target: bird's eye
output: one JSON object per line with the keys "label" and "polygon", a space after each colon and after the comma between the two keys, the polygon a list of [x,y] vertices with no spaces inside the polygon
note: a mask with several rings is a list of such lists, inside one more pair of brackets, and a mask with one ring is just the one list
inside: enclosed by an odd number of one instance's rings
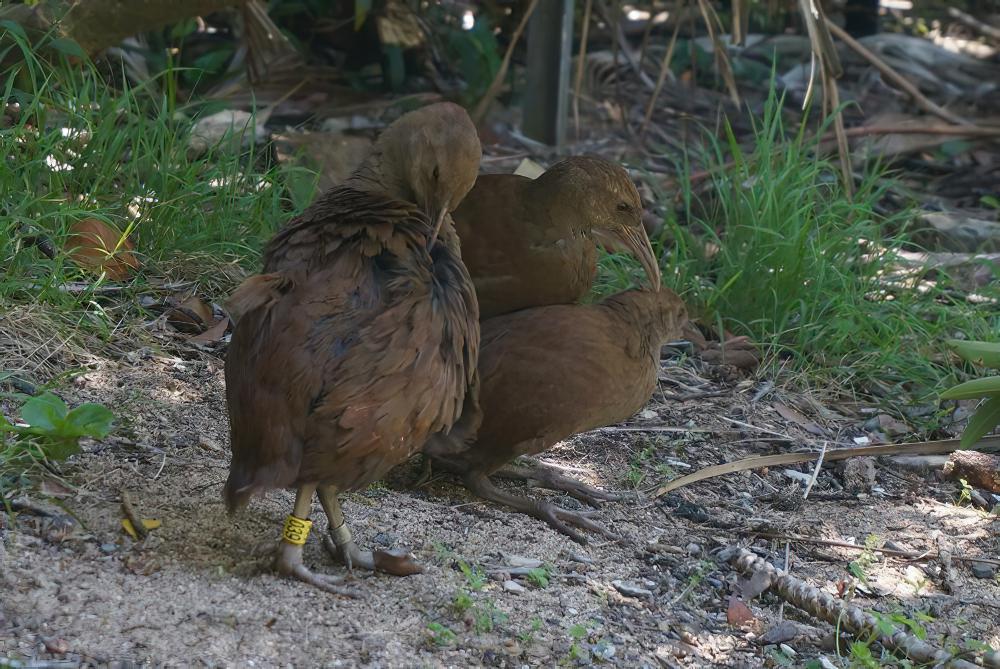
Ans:
{"label": "bird's eye", "polygon": [[440,177],[440,170],[439,166],[435,165],[433,172],[433,178],[437,181]]}
{"label": "bird's eye", "polygon": [[617,206],[617,210],[621,212],[630,212],[632,208],[628,203],[624,202],[620,202]]}

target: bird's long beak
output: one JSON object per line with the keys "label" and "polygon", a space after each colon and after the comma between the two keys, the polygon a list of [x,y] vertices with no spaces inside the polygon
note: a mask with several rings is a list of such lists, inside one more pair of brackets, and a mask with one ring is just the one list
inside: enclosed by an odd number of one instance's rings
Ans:
{"label": "bird's long beak", "polygon": [[612,230],[594,230],[596,235],[603,245],[609,246],[613,249],[622,247],[639,261],[654,292],[659,292],[661,285],[661,272],[650,241],[644,227],[640,224],[633,226],[621,226]]}
{"label": "bird's long beak", "polygon": [[433,248],[436,242],[445,218],[450,210],[447,201],[439,210],[434,218],[434,228],[427,247],[429,250]]}

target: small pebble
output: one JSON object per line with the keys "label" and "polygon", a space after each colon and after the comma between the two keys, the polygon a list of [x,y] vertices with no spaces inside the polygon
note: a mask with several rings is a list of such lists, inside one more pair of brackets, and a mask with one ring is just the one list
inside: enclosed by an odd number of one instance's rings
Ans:
{"label": "small pebble", "polygon": [[988,563],[980,562],[971,562],[971,568],[972,572],[975,577],[981,579],[993,579],[996,574],[996,567]]}
{"label": "small pebble", "polygon": [[62,655],[68,652],[69,648],[69,644],[65,639],[59,638],[47,638],[43,637],[42,641],[47,651],[53,654]]}
{"label": "small pebble", "polygon": [[592,651],[593,655],[606,661],[608,661],[615,656],[616,648],[612,643],[605,640],[602,640],[593,646]]}
{"label": "small pebble", "polygon": [[797,655],[796,651],[789,646],[783,643],[778,646],[784,654],[788,657],[794,657]]}
{"label": "small pebble", "polygon": [[690,555],[695,556],[701,554],[702,550],[701,546],[696,543],[689,543],[685,548],[686,552]]}
{"label": "small pebble", "polygon": [[526,592],[526,588],[515,581],[511,580],[506,580],[502,586],[504,591],[514,594],[522,594]]}
{"label": "small pebble", "polygon": [[100,546],[100,550],[105,554],[109,554],[113,553],[118,550],[118,545],[114,543],[105,543]]}
{"label": "small pebble", "polygon": [[653,596],[652,591],[634,584],[618,580],[614,580],[612,584],[618,592],[627,597],[644,598]]}

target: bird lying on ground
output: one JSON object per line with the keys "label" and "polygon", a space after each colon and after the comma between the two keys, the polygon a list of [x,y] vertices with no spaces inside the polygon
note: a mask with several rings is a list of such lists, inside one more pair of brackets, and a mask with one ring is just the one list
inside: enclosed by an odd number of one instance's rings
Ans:
{"label": "bird lying on ground", "polygon": [[659,266],[642,223],[642,204],[638,191],[624,168],[601,157],[579,156],[564,159],[535,179],[513,174],[482,175],[453,215],[462,246],[462,256],[475,285],[482,320],[528,307],[577,303],[589,293],[597,272],[597,245],[627,250],[639,260],[654,290],[658,290],[661,282]]}
{"label": "bird lying on ground", "polygon": [[[480,387],[479,402],[484,416],[474,444],[463,450],[447,435],[435,435],[424,450],[436,466],[459,475],[468,490],[485,499],[500,503],[537,518],[579,542],[586,540],[572,525],[611,536],[609,532],[585,515],[538,500],[509,493],[495,486],[489,477],[519,456],[538,454],[574,434],[626,420],[643,407],[653,392],[660,367],[661,345],[679,336],[688,321],[684,303],[672,290],[626,291],[589,305],[556,305],[527,309],[483,321],[479,362]],[[573,497],[595,504],[615,497],[583,483],[538,468],[522,476],[539,480],[544,487],[565,491]]]}
{"label": "bird lying on ground", "polygon": [[404,574],[419,569],[411,562],[387,553],[360,551],[347,527],[336,495],[366,486],[422,447],[428,435],[449,429],[472,406],[465,398],[475,372],[479,335],[478,312],[472,282],[457,252],[457,239],[448,215],[474,185],[482,152],[474,125],[461,106],[441,102],[404,115],[382,133],[369,157],[344,184],[327,191],[272,239],[264,253],[264,273],[246,280],[228,302],[236,323],[225,366],[233,459],[223,495],[231,512],[246,505],[252,496],[273,488],[296,487],[294,510],[287,518],[275,565],[279,572],[332,592],[345,592],[334,577],[312,573],[301,561],[313,496],[316,492],[330,523],[328,549],[349,565]]}

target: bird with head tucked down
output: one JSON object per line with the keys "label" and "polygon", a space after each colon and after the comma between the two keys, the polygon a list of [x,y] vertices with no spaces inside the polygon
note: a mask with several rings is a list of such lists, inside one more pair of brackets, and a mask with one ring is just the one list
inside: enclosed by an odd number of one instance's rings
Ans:
{"label": "bird with head tucked down", "polygon": [[474,384],[479,338],[479,315],[472,282],[461,260],[449,215],[474,185],[482,152],[474,125],[461,106],[441,102],[403,115],[380,135],[370,156],[344,184],[329,190],[279,232],[264,250],[264,274],[246,279],[228,302],[236,323],[225,365],[233,460],[223,494],[231,511],[246,505],[252,496],[273,488],[296,488],[295,508],[287,518],[276,560],[276,570],[331,592],[344,592],[337,578],[312,572],[302,562],[303,545],[309,532],[312,497],[316,492],[329,521],[328,549],[349,565],[404,574],[419,569],[407,559],[381,552],[361,551],[348,532],[337,494],[362,488],[420,449],[429,435],[447,430],[476,409],[466,396]]}
{"label": "bird with head tucked down", "polygon": [[453,215],[462,246],[462,257],[474,281],[482,319],[530,307],[578,302],[589,293],[597,273],[597,246],[630,252],[641,264],[654,291],[659,290],[661,282],[659,266],[642,222],[642,199],[626,170],[613,162],[597,156],[575,156],[562,160],[534,180],[515,174],[482,174]]}

